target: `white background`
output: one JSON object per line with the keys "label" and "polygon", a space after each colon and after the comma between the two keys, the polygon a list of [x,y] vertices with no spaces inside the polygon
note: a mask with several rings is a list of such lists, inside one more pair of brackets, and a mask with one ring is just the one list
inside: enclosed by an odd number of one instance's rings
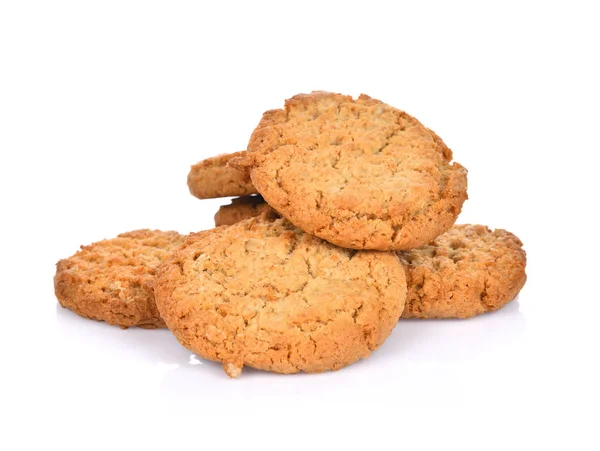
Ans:
{"label": "white background", "polygon": [[[236,445],[318,448],[322,446],[403,447],[519,448],[553,444],[574,449],[597,449],[598,389],[598,271],[600,267],[597,220],[600,104],[599,25],[593,2],[418,2],[278,2],[124,1],[22,1],[0,1],[0,139],[2,355],[1,381],[4,449],[57,444],[66,448],[174,446],[218,448]],[[54,262],[75,253],[79,246],[137,228],[194,231],[211,227],[213,215],[225,199],[201,201],[187,193],[186,178],[190,165],[207,156],[244,149],[264,110],[282,107],[284,98],[317,89],[356,95],[363,92],[409,112],[437,132],[454,151],[455,159],[469,169],[469,197],[459,221],[509,229],[522,239],[528,254],[528,281],[518,300],[499,312],[464,321],[401,321],[388,341],[368,359],[340,371],[317,375],[280,376],[246,369],[237,381],[227,378],[218,364],[196,359],[166,331],[126,330],[85,320],[58,307],[53,292]],[[202,416],[201,422],[174,416]]]}

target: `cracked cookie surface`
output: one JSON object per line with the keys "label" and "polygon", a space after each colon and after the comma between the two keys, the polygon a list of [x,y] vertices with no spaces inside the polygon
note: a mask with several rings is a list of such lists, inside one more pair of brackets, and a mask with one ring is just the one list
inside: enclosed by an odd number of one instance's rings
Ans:
{"label": "cracked cookie surface", "polygon": [[138,230],[121,234],[115,238],[100,241],[84,247],[71,257],[58,261],[54,281],[55,293],[61,305],[86,318],[105,321],[110,324],[125,328],[135,326],[148,328],[165,327],[154,302],[153,283],[157,267],[165,260],[169,253],[183,244],[187,237],[176,232],[167,232],[152,230]]}
{"label": "cracked cookie surface", "polygon": [[414,248],[425,244],[452,226],[458,215],[466,198],[467,181],[466,170],[458,163],[451,164],[452,152],[435,133],[404,112],[364,95],[357,98],[324,92],[296,95],[285,102],[285,109],[267,111],[251,137],[247,153],[231,160],[230,164],[241,169],[248,168],[255,187],[269,205],[301,229],[339,246],[357,249],[398,250]]}
{"label": "cracked cookie surface", "polygon": [[245,196],[232,199],[231,204],[221,206],[218,211],[214,216],[215,226],[232,225],[246,219],[263,215],[264,214],[274,219],[278,217],[278,213],[269,206],[259,194],[255,196]]}
{"label": "cracked cookie surface", "polygon": [[191,239],[186,247],[177,252],[159,268],[155,289],[157,306],[167,325],[183,346],[205,358],[221,362],[228,376],[237,377],[245,366],[281,373],[316,372],[339,369],[367,356],[381,345],[391,332],[402,312],[406,291],[404,270],[394,252],[357,251],[339,248],[303,232],[284,219],[251,218],[234,225],[217,229],[196,240]]}
{"label": "cracked cookie surface", "polygon": [[192,166],[188,175],[187,183],[191,194],[198,198],[203,199],[236,196],[241,196],[258,193],[253,185],[247,170],[241,170],[228,166],[229,160],[236,157],[240,157],[244,155],[245,151],[228,154],[224,154],[203,160]]}
{"label": "cracked cookie surface", "polygon": [[493,230],[481,225],[455,225],[447,232],[439,236],[431,243],[418,249],[397,252],[405,268],[408,288],[408,295],[402,318],[467,318],[482,313],[497,310],[515,298],[525,283],[526,254],[522,247],[522,242],[510,232],[500,229]]}

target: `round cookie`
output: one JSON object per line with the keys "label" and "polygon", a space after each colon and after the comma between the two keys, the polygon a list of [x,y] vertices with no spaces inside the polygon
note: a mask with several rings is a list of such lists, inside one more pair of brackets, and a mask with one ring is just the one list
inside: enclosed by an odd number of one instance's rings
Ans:
{"label": "round cookie", "polygon": [[515,298],[525,283],[526,254],[522,247],[522,242],[510,232],[499,229],[492,231],[483,225],[455,225],[447,232],[439,236],[431,243],[418,249],[398,252],[401,261],[405,267],[407,280],[408,292],[403,318],[468,318],[484,312],[497,310]]}
{"label": "round cookie", "polygon": [[301,231],[283,219],[252,218],[218,230],[188,244],[160,267],[155,286],[156,302],[163,319],[182,345],[206,359],[220,361],[229,377],[237,377],[245,366],[279,373],[316,372],[339,369],[367,356],[381,345],[391,332],[403,309],[406,290],[404,270],[395,254],[342,249]]}
{"label": "round cookie", "polygon": [[215,226],[232,225],[246,219],[259,216],[265,214],[274,219],[280,216],[269,206],[260,195],[256,196],[245,196],[232,199],[231,203],[220,207],[214,218],[215,222]]}
{"label": "round cookie", "polygon": [[203,199],[236,196],[240,196],[258,193],[253,185],[247,170],[240,170],[226,165],[231,158],[241,157],[246,153],[243,151],[229,154],[224,154],[214,157],[206,159],[192,166],[188,175],[187,183],[191,194],[198,198]]}
{"label": "round cookie", "polygon": [[267,111],[250,139],[247,153],[231,160],[230,164],[241,169],[248,168],[255,187],[272,207],[301,229],[339,246],[357,249],[402,250],[424,245],[453,225],[467,196],[467,171],[457,163],[451,164],[452,152],[435,133],[404,112],[364,95],[355,100],[348,96],[324,92],[296,95],[285,102],[285,109]]}
{"label": "round cookie", "polygon": [[139,230],[121,234],[116,238],[100,241],[84,247],[71,257],[59,261],[54,279],[55,293],[61,305],[86,318],[105,321],[110,324],[125,328],[133,326],[148,328],[165,327],[154,302],[153,283],[157,268],[171,252],[183,244],[187,237],[178,233],[147,230]]}

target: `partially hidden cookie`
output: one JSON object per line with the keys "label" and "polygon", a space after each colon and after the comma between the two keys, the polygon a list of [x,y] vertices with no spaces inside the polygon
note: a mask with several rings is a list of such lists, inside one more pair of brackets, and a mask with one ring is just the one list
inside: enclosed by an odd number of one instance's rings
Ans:
{"label": "partially hidden cookie", "polygon": [[398,252],[401,261],[405,266],[408,290],[407,301],[402,318],[467,318],[482,313],[497,310],[515,298],[526,282],[526,254],[522,247],[522,242],[510,232],[500,229],[493,230],[481,225],[455,225],[447,232],[439,236],[431,243],[418,249]]}
{"label": "partially hidden cookie", "polygon": [[278,213],[269,206],[259,194],[254,196],[245,196],[232,199],[231,203],[220,207],[218,211],[214,216],[215,226],[232,225],[246,219],[259,216],[265,214],[275,219],[279,217]]}
{"label": "partially hidden cookie", "polygon": [[221,362],[229,377],[237,377],[245,366],[279,373],[316,372],[339,369],[367,356],[381,345],[391,332],[402,312],[406,289],[404,270],[395,253],[388,253],[342,249],[301,231],[283,219],[252,218],[230,226],[216,230],[175,253],[159,270],[155,285],[156,302],[163,319],[182,345],[204,358]]}
{"label": "partially hidden cookie", "polygon": [[247,170],[241,170],[228,166],[228,161],[232,158],[243,156],[246,152],[243,151],[230,154],[224,154],[203,160],[192,166],[188,175],[187,183],[191,194],[198,198],[203,199],[236,196],[241,196],[258,193],[253,185]]}
{"label": "partially hidden cookie", "polygon": [[153,283],[157,267],[165,260],[169,253],[183,244],[187,237],[176,232],[167,232],[152,230],[139,230],[120,234],[116,238],[100,241],[84,247],[71,257],[58,261],[54,281],[55,293],[61,305],[86,318],[105,321],[110,324],[125,328],[133,326],[148,328],[165,327],[154,302]]}
{"label": "partially hidden cookie", "polygon": [[467,171],[458,163],[451,163],[452,152],[437,135],[408,114],[363,94],[355,100],[349,96],[324,92],[296,95],[285,102],[285,109],[267,111],[253,133],[248,146],[248,152],[230,161],[232,166],[249,170],[254,186],[272,207],[301,229],[339,246],[357,249],[400,250],[418,247],[427,243],[453,225],[467,196]]}

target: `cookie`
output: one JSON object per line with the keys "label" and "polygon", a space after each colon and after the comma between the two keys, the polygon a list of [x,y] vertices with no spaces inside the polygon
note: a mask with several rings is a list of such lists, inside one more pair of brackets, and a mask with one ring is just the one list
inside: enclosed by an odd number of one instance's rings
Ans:
{"label": "cookie", "polygon": [[283,219],[251,218],[231,226],[218,229],[177,252],[160,267],[155,284],[156,303],[163,319],[182,345],[204,358],[221,362],[229,377],[238,377],[244,366],[280,373],[317,372],[336,370],[367,356],[381,345],[391,332],[403,309],[406,287],[404,271],[396,255],[390,252],[357,251],[339,248],[302,231]]}
{"label": "cookie", "polygon": [[273,208],[301,229],[339,246],[357,249],[400,250],[418,247],[427,243],[453,225],[467,196],[467,171],[458,163],[451,164],[452,152],[435,133],[404,112],[364,95],[355,100],[348,96],[324,92],[296,95],[285,102],[285,109],[267,111],[250,139],[247,153],[230,160],[230,165],[249,170],[254,186]]}
{"label": "cookie", "polygon": [[55,293],[61,305],[86,318],[105,321],[110,324],[125,328],[133,326],[148,328],[165,327],[154,302],[153,283],[157,267],[165,260],[169,253],[183,244],[187,237],[178,233],[147,230],[138,230],[122,234],[115,238],[97,242],[87,246],[82,246],[80,251],[68,258],[58,261],[54,281]]}
{"label": "cookie", "polygon": [[467,318],[482,313],[497,310],[515,298],[525,283],[526,254],[522,247],[522,242],[510,232],[499,229],[492,231],[483,225],[456,225],[426,246],[397,253],[406,270],[408,293],[407,300],[402,318]]}
{"label": "cookie", "polygon": [[275,219],[279,216],[276,211],[271,208],[259,194],[258,196],[245,196],[232,199],[231,203],[228,205],[221,206],[214,217],[215,222],[215,226],[232,225],[246,219],[259,216],[265,214]]}
{"label": "cookie", "polygon": [[240,170],[226,165],[231,158],[244,156],[245,151],[229,154],[224,154],[214,157],[206,159],[192,166],[188,175],[187,183],[191,194],[198,198],[203,199],[256,194],[257,192],[253,185],[247,170]]}

